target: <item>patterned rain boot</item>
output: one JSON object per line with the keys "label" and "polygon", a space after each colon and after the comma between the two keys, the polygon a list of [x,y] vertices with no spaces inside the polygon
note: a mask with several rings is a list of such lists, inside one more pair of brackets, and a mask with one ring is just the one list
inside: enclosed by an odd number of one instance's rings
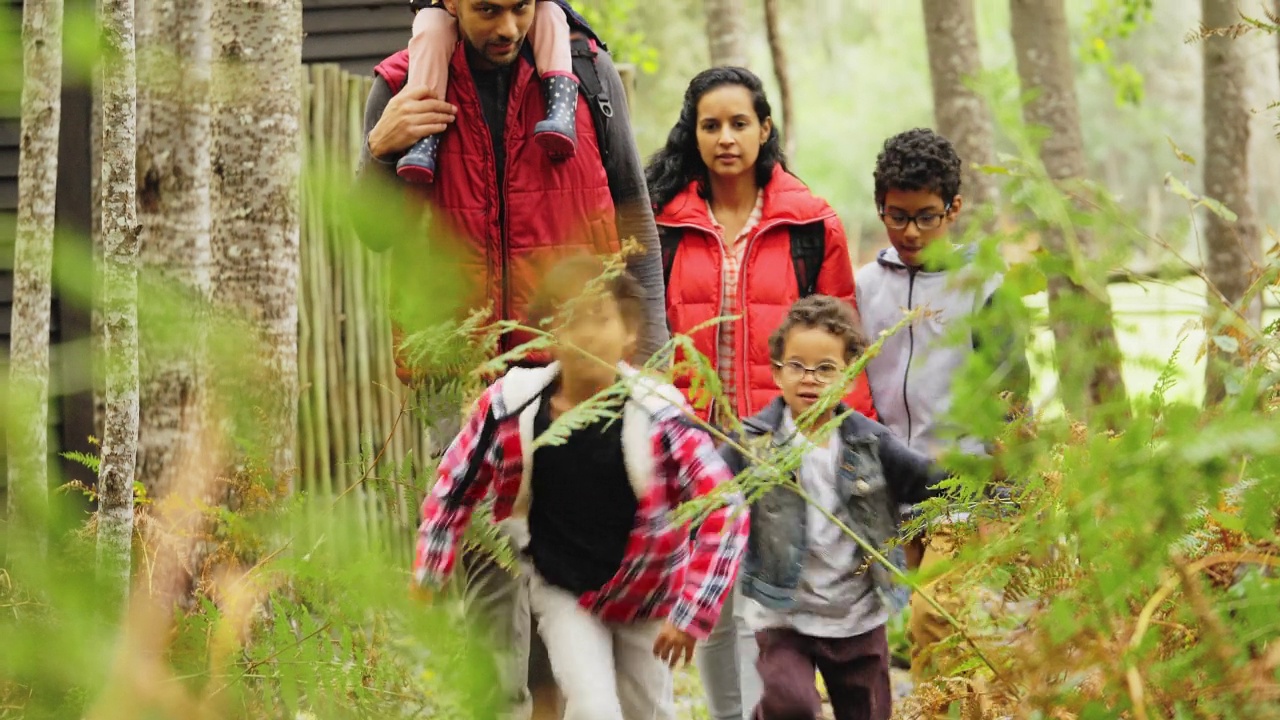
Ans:
{"label": "patterned rain boot", "polygon": [[576,78],[571,75],[553,75],[542,78],[542,82],[546,103],[546,119],[535,125],[534,140],[554,159],[561,160],[573,157],[576,152],[576,132],[575,125],[578,94],[578,86]]}
{"label": "patterned rain boot", "polygon": [[397,163],[397,175],[408,182],[416,184],[433,184],[436,165],[437,154],[440,141],[440,133],[426,137],[415,143]]}

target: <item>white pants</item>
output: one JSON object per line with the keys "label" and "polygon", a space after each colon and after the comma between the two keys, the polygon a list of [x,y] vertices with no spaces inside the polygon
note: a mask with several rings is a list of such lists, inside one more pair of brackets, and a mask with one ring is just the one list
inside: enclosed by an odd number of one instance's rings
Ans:
{"label": "white pants", "polygon": [[726,600],[716,625],[705,642],[698,644],[696,651],[696,663],[703,685],[711,720],[742,720],[750,718],[763,693],[763,685],[756,668],[758,650],[755,635],[742,617],[745,600],[740,594],[736,586]]}
{"label": "white pants", "polygon": [[575,596],[544,581],[530,569],[530,602],[546,647],[554,675],[566,702],[563,720],[675,720],[672,674],[668,667],[653,655],[653,646],[662,626],[662,622],[606,623],[579,606]]}

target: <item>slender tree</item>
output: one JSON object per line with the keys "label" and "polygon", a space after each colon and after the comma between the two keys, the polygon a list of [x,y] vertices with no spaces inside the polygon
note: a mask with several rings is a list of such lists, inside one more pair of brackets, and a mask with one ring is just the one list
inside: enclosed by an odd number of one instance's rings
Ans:
{"label": "slender tree", "polygon": [[10,399],[13,422],[7,423],[10,519],[17,525],[29,524],[39,533],[48,500],[48,416],[51,286],[59,128],[61,109],[63,0],[27,0],[23,6],[22,34],[24,73],[21,100],[21,133],[18,208],[10,350]]}
{"label": "slender tree", "polygon": [[[1022,91],[1032,97],[1022,108],[1026,124],[1046,127],[1050,133],[1041,146],[1041,157],[1049,177],[1060,182],[1085,177],[1085,158],[1064,0],[1011,0],[1012,35]],[[1105,405],[1114,412],[1119,412],[1126,397],[1110,301],[1104,289],[1089,289],[1064,272],[1054,272],[1049,279],[1049,315],[1055,341],[1055,353],[1061,381],[1061,398],[1069,411],[1081,418],[1092,408]],[[1047,249],[1064,260],[1085,254],[1070,247],[1063,228],[1046,227],[1041,240]],[[1080,243],[1087,239],[1077,234]]]}
{"label": "slender tree", "polygon": [[998,200],[997,185],[989,174],[973,170],[974,165],[991,165],[995,159],[992,117],[984,99],[969,87],[968,82],[982,71],[976,19],[973,0],[923,0],[924,16],[937,131],[951,140],[965,164],[962,176],[962,194],[968,203],[993,204]]}
{"label": "slender tree", "polygon": [[275,478],[284,478],[294,469],[298,384],[297,346],[300,213],[299,203],[302,58],[301,0],[224,0],[215,4],[211,24],[214,47],[213,167],[211,248],[213,257],[212,294],[215,309],[234,312],[247,320],[256,332],[260,352],[257,360],[268,376],[253,397],[263,421],[255,423],[253,441]]}
{"label": "slender tree", "polygon": [[747,66],[748,62],[746,47],[746,23],[742,0],[704,0],[704,4],[710,61],[711,66]]}
{"label": "slender tree", "polygon": [[784,40],[781,32],[778,0],[764,0],[765,24],[776,79],[778,83],[781,103],[783,146],[787,157],[794,157],[796,138],[794,124],[795,120],[792,88]]}
{"label": "slender tree", "polygon": [[143,273],[140,287],[141,413],[137,477],[155,497],[173,489],[178,451],[193,446],[202,431],[203,363],[207,323],[204,318],[210,295],[210,117],[209,90],[211,67],[209,28],[211,7],[210,0],[138,0],[139,93],[138,104],[138,209],[141,232],[139,252]]}
{"label": "slender tree", "polygon": [[104,41],[102,81],[102,149],[103,321],[106,380],[104,435],[98,485],[98,556],[100,570],[121,600],[127,598],[130,573],[134,510],[133,486],[139,426],[137,296],[138,229],[136,221],[136,68],[133,0],[102,0],[100,10]]}
{"label": "slender tree", "polygon": [[[1261,255],[1260,233],[1250,194],[1249,145],[1251,116],[1248,99],[1248,70],[1245,44],[1229,37],[1211,36],[1203,41],[1204,123],[1204,151],[1203,178],[1206,194],[1222,203],[1238,217],[1234,223],[1212,212],[1207,215],[1205,272],[1221,298],[1212,289],[1209,293],[1210,334],[1215,336],[1224,325],[1229,325],[1233,311],[1222,306],[1222,300],[1238,306],[1256,276],[1255,264]],[[1206,404],[1212,404],[1224,399],[1226,367],[1237,354],[1224,352],[1216,343],[1210,341],[1206,374]],[[1240,21],[1236,0],[1201,0],[1202,22],[1207,29],[1222,28]],[[1261,307],[1256,297],[1247,307],[1237,307],[1247,321],[1256,325],[1261,320]]]}

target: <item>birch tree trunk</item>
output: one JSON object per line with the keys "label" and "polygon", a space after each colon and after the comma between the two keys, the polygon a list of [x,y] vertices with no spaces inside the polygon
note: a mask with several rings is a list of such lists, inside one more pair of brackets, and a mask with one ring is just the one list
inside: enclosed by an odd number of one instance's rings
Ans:
{"label": "birch tree trunk", "polygon": [[[1206,274],[1221,296],[1210,290],[1208,296],[1210,337],[1220,334],[1223,327],[1232,324],[1233,310],[1222,306],[1223,299],[1237,307],[1247,322],[1256,325],[1261,322],[1261,305],[1257,297],[1245,307],[1238,307],[1257,275],[1255,263],[1261,258],[1261,236],[1250,195],[1249,148],[1251,115],[1248,97],[1247,44],[1227,37],[1215,36],[1203,40],[1204,126],[1203,180],[1206,194],[1222,203],[1238,216],[1233,224],[1213,213],[1207,213],[1206,252]],[[1225,353],[1212,340],[1208,345],[1205,404],[1219,403],[1227,395],[1224,384],[1230,363],[1239,359],[1237,353]],[[1201,0],[1202,22],[1208,29],[1225,27],[1240,21],[1236,0]]]}
{"label": "birch tree trunk", "polygon": [[102,458],[98,481],[98,567],[121,603],[128,598],[133,526],[133,484],[136,463],[139,415],[138,403],[137,284],[138,232],[136,221],[136,69],[133,0],[102,0],[100,7],[104,47],[102,90],[103,125],[102,144],[103,323],[106,378],[106,396]]}
{"label": "birch tree trunk", "polygon": [[36,545],[43,551],[44,518],[48,504],[48,418],[52,251],[54,233],[59,127],[61,113],[63,0],[27,0],[23,6],[22,34],[24,73],[21,100],[21,128],[18,206],[10,348],[10,421],[7,425],[9,519],[14,527],[31,529],[36,535]]}
{"label": "birch tree trunk", "polygon": [[268,377],[257,398],[265,426],[253,429],[266,466],[280,480],[294,470],[298,384],[297,347],[300,210],[299,201],[302,74],[301,57],[301,0],[221,0],[214,8],[211,25],[214,48],[213,176],[212,199],[213,302],[216,308],[235,311],[248,320],[259,335],[261,365]]}
{"label": "birch tree trunk", "polygon": [[964,163],[962,173],[962,194],[971,207],[998,203],[997,185],[989,174],[971,169],[976,165],[994,165],[995,155],[991,114],[983,98],[965,84],[981,72],[982,68],[975,12],[973,0],[923,0],[927,44],[935,111],[936,130],[950,140]]}
{"label": "birch tree trunk", "polygon": [[793,95],[784,40],[781,31],[779,13],[779,0],[764,0],[765,24],[775,75],[779,88],[782,118],[782,137],[784,152],[789,159],[794,157],[796,140]]}
{"label": "birch tree trunk", "polygon": [[706,28],[711,66],[737,66],[746,67],[748,63],[746,47],[746,26],[742,0],[703,0],[706,17]]}
{"label": "birch tree trunk", "polygon": [[172,491],[177,477],[176,457],[181,449],[194,447],[203,429],[204,365],[210,291],[210,83],[209,0],[138,0],[139,94],[138,117],[138,210],[141,232],[139,252],[143,275],[139,289],[141,385],[141,417],[137,476],[155,498]]}
{"label": "birch tree trunk", "polygon": [[[1026,123],[1046,127],[1051,132],[1042,145],[1041,156],[1048,175],[1057,182],[1085,177],[1085,159],[1064,0],[1011,0],[1012,34],[1022,91],[1036,96],[1022,108]],[[1068,411],[1082,419],[1100,405],[1115,411],[1107,419],[1114,424],[1117,414],[1128,413],[1122,404],[1126,398],[1110,300],[1103,285],[1097,292],[1081,285],[1060,271],[1049,278],[1049,315],[1054,337],[1062,400]],[[1074,253],[1062,228],[1046,227],[1042,240],[1044,247],[1062,259],[1085,253]],[[1077,233],[1081,244],[1087,240]]]}

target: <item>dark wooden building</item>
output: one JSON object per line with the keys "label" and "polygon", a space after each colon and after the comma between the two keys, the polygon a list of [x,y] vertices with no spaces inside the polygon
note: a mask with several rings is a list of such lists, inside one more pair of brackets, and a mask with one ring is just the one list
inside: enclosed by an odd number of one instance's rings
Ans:
{"label": "dark wooden building", "polygon": [[[407,0],[303,0],[304,63],[337,63],[352,73],[367,74],[380,59],[407,45],[412,17]],[[87,349],[90,322],[87,310],[53,298],[51,373],[51,426],[50,451],[55,454],[68,449],[92,451],[87,439],[93,432],[93,409],[90,388],[91,369]],[[88,242],[91,219],[90,149],[91,101],[87,88],[69,77],[64,87],[60,140],[57,206],[58,239],[54,253],[66,252],[76,243],[82,251]],[[14,248],[16,225],[19,130],[16,106],[0,106],[0,346],[3,350],[0,369],[7,380],[7,352],[11,322]],[[62,477],[89,480],[87,470],[66,461],[61,464]],[[12,12],[16,24],[21,10],[21,0],[3,0],[0,12]],[[4,433],[0,433],[0,478],[6,474]],[[67,9],[93,0],[66,0]],[[5,483],[0,482],[0,496]]]}

